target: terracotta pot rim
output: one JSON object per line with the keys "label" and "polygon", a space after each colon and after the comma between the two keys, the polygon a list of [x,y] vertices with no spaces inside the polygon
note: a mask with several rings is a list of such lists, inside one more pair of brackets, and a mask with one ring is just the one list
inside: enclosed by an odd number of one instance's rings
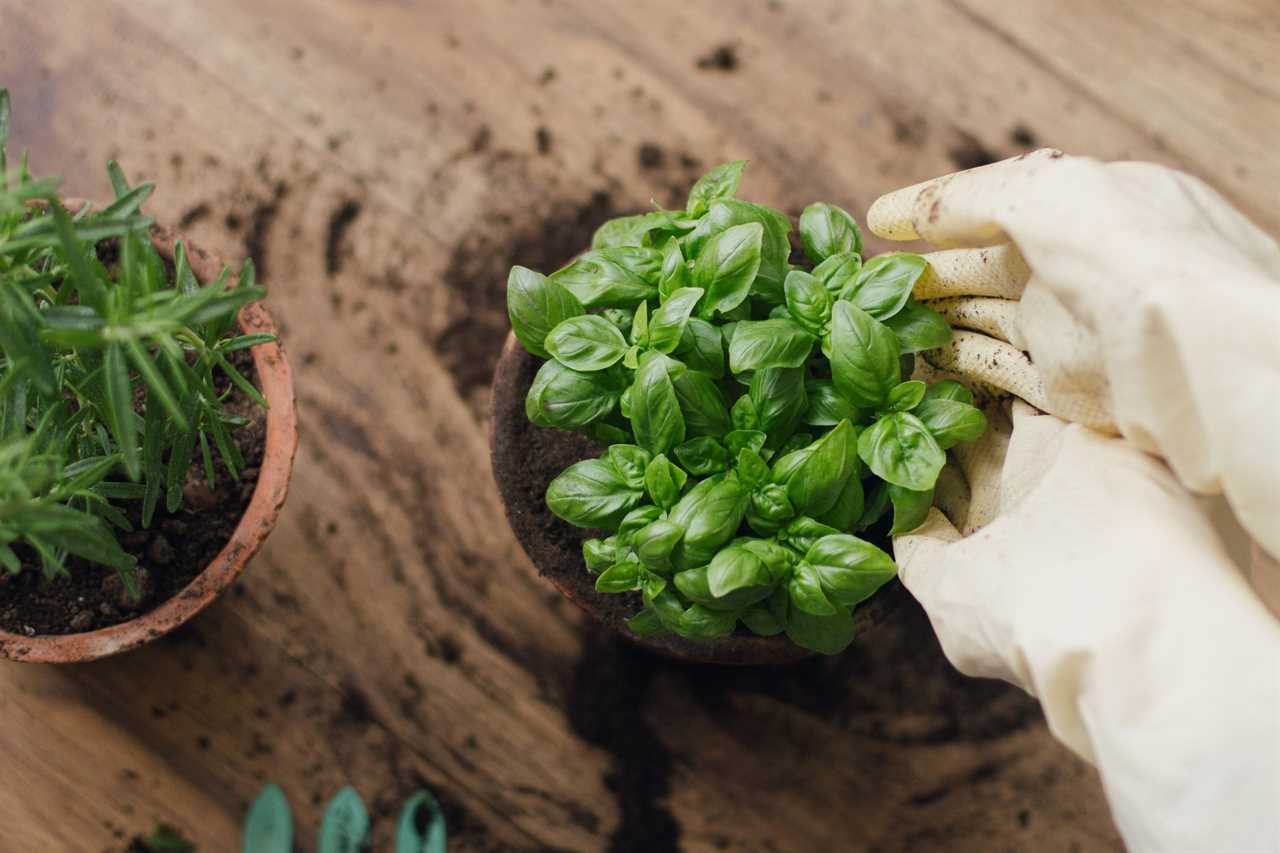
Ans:
{"label": "terracotta pot rim", "polygon": [[[204,570],[183,589],[153,609],[125,622],[86,633],[28,636],[0,630],[0,657],[23,662],[54,663],[86,662],[127,651],[154,640],[179,627],[207,607],[233,583],[273,529],[288,491],[298,439],[292,372],[282,347],[278,341],[253,347],[251,352],[268,405],[264,456],[251,500],[230,539]],[[237,315],[243,332],[276,334],[275,324],[262,302],[248,304]],[[192,270],[203,283],[215,279],[223,267],[222,261],[184,240]],[[175,231],[155,226],[150,237],[163,257],[172,259],[174,242],[182,238]],[[69,209],[77,210],[86,203],[78,198],[63,201]]]}
{"label": "terracotta pot rim", "polygon": [[[521,540],[521,546],[544,579],[548,581],[565,597],[587,613],[597,622],[613,630],[634,644],[653,652],[684,663],[742,666],[786,665],[814,657],[816,653],[797,646],[783,634],[770,637],[738,634],[712,641],[694,641],[670,635],[645,637],[634,634],[623,625],[615,625],[608,621],[584,599],[539,564],[535,554]],[[509,333],[504,343],[494,377],[487,428],[491,462],[495,479],[501,481],[504,475],[499,464],[499,418],[503,400],[499,399],[500,390],[508,388],[516,360],[525,353],[513,333]],[[902,590],[895,581],[893,585],[876,593],[876,597],[891,611],[901,602]],[[504,490],[500,487],[504,513],[514,532],[516,528],[512,518],[513,507],[508,501]]]}

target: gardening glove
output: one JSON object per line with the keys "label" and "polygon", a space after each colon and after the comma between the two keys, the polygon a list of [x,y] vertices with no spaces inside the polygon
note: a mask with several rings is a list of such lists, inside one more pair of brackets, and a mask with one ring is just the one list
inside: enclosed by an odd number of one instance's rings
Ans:
{"label": "gardening glove", "polygon": [[1243,527],[1273,557],[1280,557],[1280,431],[1274,423],[1280,412],[1280,248],[1203,182],[1179,172],[1147,163],[1105,163],[1046,150],[929,181],[882,196],[869,210],[868,225],[878,236],[902,240],[921,238],[945,249],[927,255],[931,267],[914,291],[959,328],[950,346],[924,354],[932,364],[1017,396],[1061,418],[1124,435],[1137,446],[1165,458],[1181,483],[1200,494],[1224,494]]}
{"label": "gardening glove", "polygon": [[959,446],[938,488],[938,504],[922,527],[894,541],[902,581],[924,606],[950,661],[965,674],[1006,679],[1039,698],[1053,734],[1099,768],[1115,820],[1130,850],[1259,853],[1280,851],[1280,625],[1260,603],[1231,560],[1202,502],[1181,487],[1168,465],[1127,442],[1059,419],[1015,400],[1012,410],[988,409],[989,431],[975,442]]}

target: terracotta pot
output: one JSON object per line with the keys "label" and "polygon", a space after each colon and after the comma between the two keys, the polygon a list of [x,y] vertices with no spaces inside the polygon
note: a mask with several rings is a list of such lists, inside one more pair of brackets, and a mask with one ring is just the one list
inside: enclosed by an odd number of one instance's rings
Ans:
{"label": "terracotta pot", "polygon": [[[599,453],[601,449],[578,434],[533,426],[525,416],[523,400],[542,361],[524,350],[510,333],[504,346],[493,380],[489,437],[493,470],[509,523],[534,565],[559,591],[599,621],[616,630],[636,644],[670,658],[686,662],[738,665],[786,664],[810,657],[814,654],[795,645],[783,635],[766,638],[742,633],[706,643],[673,636],[641,637],[627,629],[622,619],[641,609],[639,595],[619,596],[598,593],[583,561],[580,544],[586,534],[554,516],[544,502],[545,487],[554,476],[574,461]],[[855,610],[855,642],[896,610],[906,594],[896,579]]]}
{"label": "terracotta pot", "polygon": [[[261,386],[268,403],[264,459],[251,500],[233,535],[213,561],[179,593],[148,612],[126,622],[90,632],[76,634],[27,636],[0,631],[0,655],[15,661],[47,663],[73,663],[86,662],[133,649],[169,633],[207,607],[232,584],[272,530],[287,494],[298,439],[292,373],[281,345],[277,342],[256,346],[251,350]],[[184,240],[191,268],[202,283],[215,280],[224,266],[218,259]],[[276,333],[275,325],[261,302],[245,306],[237,316],[244,333]],[[166,228],[152,228],[152,242],[164,258],[172,259],[173,243],[180,237]],[[85,202],[67,199],[66,206],[74,211]]]}

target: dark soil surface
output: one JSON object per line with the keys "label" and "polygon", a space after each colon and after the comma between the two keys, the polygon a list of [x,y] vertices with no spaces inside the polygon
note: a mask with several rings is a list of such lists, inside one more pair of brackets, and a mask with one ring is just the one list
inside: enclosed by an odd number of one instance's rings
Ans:
{"label": "dark soil surface", "polygon": [[[162,499],[149,529],[141,525],[141,500],[117,503],[134,528],[132,532],[118,533],[122,547],[139,560],[137,578],[142,594],[138,601],[131,601],[115,571],[72,556],[67,561],[68,575],[46,581],[33,554],[17,546],[15,550],[24,561],[24,570],[15,576],[0,573],[0,629],[24,635],[81,633],[118,624],[140,616],[177,594],[207,566],[231,537],[252,497],[265,448],[266,413],[237,389],[228,400],[228,410],[251,421],[233,434],[247,465],[239,480],[232,480],[218,453],[214,452],[215,483],[207,483],[199,450],[184,482],[184,506],[174,513],[167,513]],[[257,385],[257,377],[250,351],[242,350],[228,356],[235,367]]]}
{"label": "dark soil surface", "polygon": [[[579,434],[534,426],[524,417],[523,400],[541,361],[518,347],[504,355],[496,375],[493,400],[494,472],[512,529],[541,574],[605,625],[633,638],[622,622],[643,608],[639,593],[605,594],[595,592],[593,576],[587,571],[580,551],[583,540],[605,533],[577,528],[554,516],[545,505],[545,490],[552,479],[572,463],[600,454],[604,450]],[[731,637],[710,642],[696,642],[668,636],[635,639],[643,645],[682,660],[735,664],[786,663],[810,656],[784,637],[762,638],[743,631]],[[858,637],[881,623],[906,596],[896,579],[855,611]],[[876,543],[888,548],[888,541]]]}

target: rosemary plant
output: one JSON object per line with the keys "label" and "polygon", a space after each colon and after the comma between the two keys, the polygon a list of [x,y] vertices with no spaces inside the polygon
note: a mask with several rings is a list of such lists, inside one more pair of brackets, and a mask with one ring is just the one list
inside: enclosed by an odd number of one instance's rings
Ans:
{"label": "rosemary plant", "polygon": [[190,266],[182,243],[176,245],[171,270],[151,243],[148,220],[139,209],[154,187],[148,182],[131,188],[117,163],[107,164],[115,199],[103,209],[69,211],[57,195],[58,180],[31,176],[25,151],[16,170],[10,171],[6,156],[10,110],[9,92],[0,88],[0,565],[14,574],[37,562],[48,578],[65,573],[68,554],[117,570],[132,592],[135,560],[121,548],[114,531],[131,529],[119,502],[140,500],[143,526],[150,525],[162,501],[170,513],[181,508],[186,475],[199,451],[208,481],[213,484],[215,452],[234,478],[244,463],[231,431],[243,423],[224,407],[232,385],[264,407],[262,395],[227,361],[229,353],[271,340],[271,336],[237,334],[236,311],[266,293],[255,284],[253,265],[247,261],[234,281],[227,268],[216,281],[201,286]]}

